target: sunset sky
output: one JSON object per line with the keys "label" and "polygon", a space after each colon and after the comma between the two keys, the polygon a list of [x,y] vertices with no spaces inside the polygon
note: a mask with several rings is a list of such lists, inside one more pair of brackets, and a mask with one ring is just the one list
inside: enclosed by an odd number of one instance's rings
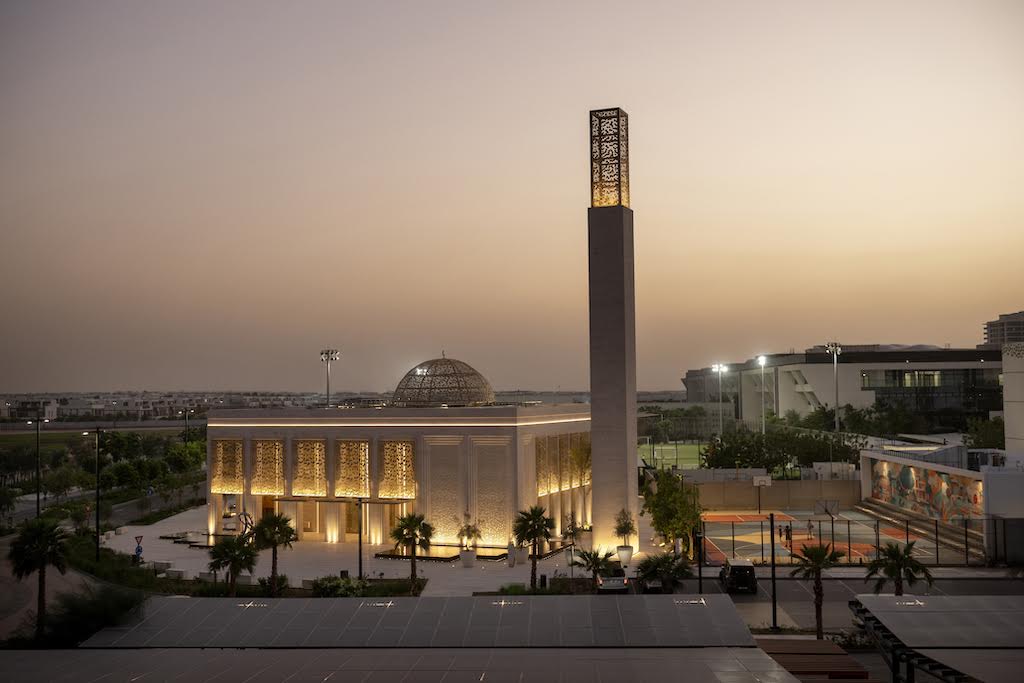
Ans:
{"label": "sunset sky", "polygon": [[1024,1],[1003,0],[647,2],[18,2],[0,1],[0,289],[3,293],[0,392],[129,389],[322,390],[321,347],[342,349],[331,386],[344,390],[391,390],[408,367],[444,351],[475,366],[499,389],[588,389],[587,304],[588,109],[621,105],[631,116],[632,207],[635,213],[638,388],[678,390],[685,369],[826,342],[977,345],[985,319],[1024,308]]}

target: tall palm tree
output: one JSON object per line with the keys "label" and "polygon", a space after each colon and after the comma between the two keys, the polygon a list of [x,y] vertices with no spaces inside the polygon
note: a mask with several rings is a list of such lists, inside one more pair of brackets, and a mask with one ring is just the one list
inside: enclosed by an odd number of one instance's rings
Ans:
{"label": "tall palm tree", "polygon": [[227,570],[228,578],[229,596],[234,597],[236,593],[236,584],[237,576],[243,571],[253,572],[258,558],[258,550],[249,535],[239,535],[219,539],[209,550],[210,561],[208,566],[211,572]]}
{"label": "tall palm tree", "polygon": [[531,556],[531,590],[537,590],[537,561],[539,554],[539,542],[550,540],[555,524],[554,519],[546,516],[545,508],[536,505],[518,513],[513,526],[513,534],[518,545],[530,544],[532,549]]}
{"label": "tall palm tree", "polygon": [[894,542],[887,542],[884,547],[878,547],[878,557],[869,563],[865,581],[875,579],[874,592],[879,594],[887,582],[892,579],[894,586],[894,594],[898,596],[903,595],[904,580],[908,586],[913,587],[921,577],[931,586],[933,582],[933,578],[928,568],[913,556],[913,549],[916,541],[912,541],[903,547]]}
{"label": "tall palm tree", "polygon": [[580,559],[571,561],[572,566],[579,567],[592,574],[593,590],[596,592],[598,588],[598,578],[601,573],[611,568],[613,552],[600,553],[599,551],[578,550],[575,555]]}
{"label": "tall palm tree", "polygon": [[257,550],[271,549],[272,555],[272,561],[270,585],[270,597],[276,596],[279,592],[278,579],[278,548],[282,546],[286,548],[291,548],[293,542],[297,541],[298,537],[289,517],[279,513],[273,513],[265,516],[254,526],[253,534]]}
{"label": "tall palm tree", "polygon": [[820,544],[812,546],[803,545],[800,553],[795,553],[793,557],[799,565],[791,571],[791,576],[813,580],[813,588],[816,624],[816,637],[820,640],[824,638],[823,632],[822,613],[823,595],[822,572],[837,565],[845,553],[833,550],[831,544]]}
{"label": "tall palm tree", "polygon": [[14,575],[19,581],[29,576],[34,572],[38,572],[38,590],[36,624],[36,639],[42,638],[45,629],[46,613],[46,567],[52,565],[63,575],[67,570],[66,547],[67,535],[56,523],[41,518],[28,521],[11,545],[8,556]]}
{"label": "tall palm tree", "polygon": [[637,571],[640,578],[645,581],[657,580],[661,582],[663,591],[667,593],[673,593],[676,585],[684,579],[692,576],[692,572],[685,556],[677,555],[673,550],[665,553],[647,555],[637,566]]}
{"label": "tall palm tree", "polygon": [[409,551],[411,563],[410,586],[410,595],[414,595],[417,580],[416,559],[417,548],[424,550],[429,550],[434,532],[434,527],[426,521],[423,515],[412,513],[399,518],[395,527],[391,533],[391,539],[395,541],[395,548],[404,547]]}

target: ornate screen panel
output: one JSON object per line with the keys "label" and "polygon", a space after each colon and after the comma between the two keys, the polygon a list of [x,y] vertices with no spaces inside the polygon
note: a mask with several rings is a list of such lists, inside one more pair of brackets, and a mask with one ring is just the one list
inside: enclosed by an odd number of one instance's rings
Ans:
{"label": "ornate screen panel", "polygon": [[573,472],[572,479],[572,487],[589,486],[591,482],[591,455],[590,434],[585,432],[571,434],[571,464]]}
{"label": "ornate screen panel", "polygon": [[327,496],[326,458],[326,442],[318,440],[301,440],[297,442],[292,485],[292,495],[299,496]]}
{"label": "ornate screen panel", "polygon": [[285,491],[284,480],[284,450],[282,441],[255,441],[253,445],[253,466],[251,486],[251,494],[256,495],[284,495]]}
{"label": "ornate screen panel", "polygon": [[547,438],[539,435],[535,440],[536,468],[537,496],[542,496],[550,493],[549,479],[550,475],[549,469],[548,456]]}
{"label": "ornate screen panel", "polygon": [[629,206],[628,118],[626,113],[617,107],[612,109],[590,111],[591,142],[591,167],[592,207]]}
{"label": "ornate screen panel", "polygon": [[570,446],[570,439],[568,434],[562,434],[557,437],[558,445],[559,490],[563,491],[571,489],[571,478],[572,472]]}
{"label": "ornate screen panel", "polygon": [[384,441],[383,446],[383,455],[378,494],[380,498],[405,499],[414,499],[416,495],[416,486],[414,462],[413,443],[404,441]]}
{"label": "ornate screen panel", "polygon": [[335,497],[369,497],[369,441],[340,441],[337,445],[337,454],[335,484]]}
{"label": "ornate screen panel", "polygon": [[242,494],[244,490],[244,467],[243,444],[242,440],[219,440],[214,442],[213,469],[211,480],[211,493],[220,494]]}

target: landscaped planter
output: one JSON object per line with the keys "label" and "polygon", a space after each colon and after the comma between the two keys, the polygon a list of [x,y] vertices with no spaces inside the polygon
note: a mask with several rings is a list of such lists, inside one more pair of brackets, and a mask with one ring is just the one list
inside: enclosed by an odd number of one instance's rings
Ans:
{"label": "landscaped planter", "polygon": [[475,564],[477,553],[475,549],[462,549],[459,554],[462,566],[466,568],[472,568]]}

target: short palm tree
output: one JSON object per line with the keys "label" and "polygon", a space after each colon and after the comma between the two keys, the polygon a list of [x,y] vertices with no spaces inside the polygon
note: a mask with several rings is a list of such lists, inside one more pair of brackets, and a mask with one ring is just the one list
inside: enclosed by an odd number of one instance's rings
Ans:
{"label": "short palm tree", "polygon": [[36,624],[36,638],[41,639],[44,633],[46,617],[46,567],[52,565],[63,575],[67,570],[66,547],[67,535],[55,522],[39,519],[28,521],[11,545],[8,556],[14,575],[19,581],[29,576],[34,572],[38,572],[38,590]]}
{"label": "short palm tree", "polygon": [[676,585],[684,579],[692,576],[692,572],[686,558],[673,552],[664,552],[664,553],[648,555],[639,563],[637,569],[639,577],[644,581],[651,581],[656,580],[660,581],[664,592],[672,594]]}
{"label": "short palm tree", "polygon": [[270,593],[273,598],[279,592],[278,579],[278,547],[291,548],[293,542],[297,541],[298,537],[289,517],[279,513],[265,515],[252,530],[257,550],[271,549],[272,555],[272,560],[270,584]]}
{"label": "short palm tree", "polygon": [[890,579],[894,585],[894,595],[898,596],[903,595],[904,580],[909,587],[914,586],[922,577],[930,587],[933,582],[933,578],[928,568],[913,556],[913,549],[916,541],[912,541],[902,547],[896,542],[887,542],[884,547],[878,547],[878,557],[869,563],[865,581],[875,579],[874,592],[879,593]]}
{"label": "short palm tree", "polygon": [[398,519],[396,527],[391,531],[391,539],[395,541],[395,548],[403,547],[408,550],[411,562],[410,587],[410,594],[414,596],[417,578],[416,561],[417,548],[424,550],[430,550],[434,527],[426,521],[424,516],[419,514],[408,514]]}
{"label": "short palm tree", "polygon": [[598,578],[600,574],[611,568],[613,552],[600,553],[597,549],[592,551],[580,550],[575,555],[579,558],[572,561],[572,566],[579,567],[592,574],[593,590],[596,592],[598,588]]}
{"label": "short palm tree", "polygon": [[250,536],[245,534],[218,539],[209,551],[210,561],[208,566],[211,572],[227,571],[228,579],[229,596],[234,597],[236,593],[236,584],[238,575],[243,571],[253,572],[258,558],[258,551]]}
{"label": "short palm tree", "polygon": [[513,527],[513,533],[518,545],[531,544],[531,590],[537,590],[537,561],[540,549],[539,544],[550,539],[555,526],[554,519],[546,516],[545,508],[540,506],[532,506],[528,510],[518,512]]}
{"label": "short palm tree", "polygon": [[793,557],[799,565],[791,571],[791,575],[795,577],[812,580],[813,586],[816,626],[816,637],[820,640],[824,638],[823,632],[822,613],[823,596],[822,573],[838,564],[845,553],[833,550],[832,544],[803,545],[800,553],[795,553]]}

